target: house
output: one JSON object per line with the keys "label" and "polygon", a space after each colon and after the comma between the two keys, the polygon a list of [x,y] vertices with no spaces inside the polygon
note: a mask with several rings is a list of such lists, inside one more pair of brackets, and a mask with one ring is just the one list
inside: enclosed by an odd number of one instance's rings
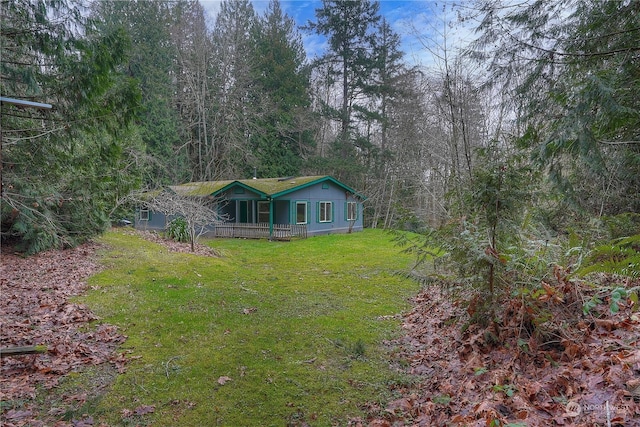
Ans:
{"label": "house", "polygon": [[[188,183],[169,187],[172,191],[181,196],[208,197],[216,201],[218,213],[223,220],[213,222],[206,234],[216,237],[235,237],[285,239],[297,236],[302,237],[334,233],[344,233],[363,230],[363,203],[366,198],[353,189],[330,176],[304,176],[294,177],[198,182]],[[164,229],[168,221],[162,214],[141,209],[136,217],[136,227],[143,229]]]}

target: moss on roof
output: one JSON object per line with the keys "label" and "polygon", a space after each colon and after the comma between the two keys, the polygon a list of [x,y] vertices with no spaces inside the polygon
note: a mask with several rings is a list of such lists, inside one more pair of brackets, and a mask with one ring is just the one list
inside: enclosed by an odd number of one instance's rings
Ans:
{"label": "moss on roof", "polygon": [[311,185],[317,182],[322,182],[327,180],[331,181],[364,200],[367,198],[331,177],[326,175],[274,178],[233,180],[216,181],[194,182],[169,187],[175,192],[180,195],[187,196],[203,196],[214,195],[229,188],[237,185],[245,187],[258,193],[265,197],[269,197],[273,196],[278,197],[288,193],[293,190]]}
{"label": "moss on roof", "polygon": [[233,180],[228,180],[224,181],[215,181],[193,182],[169,187],[177,194],[184,196],[209,196],[235,181]]}
{"label": "moss on roof", "polygon": [[267,195],[271,195],[295,188],[318,180],[327,177],[325,176],[306,176],[302,177],[271,178],[261,179],[253,179],[239,180],[239,182],[249,187],[251,187]]}
{"label": "moss on roof", "polygon": [[318,176],[291,177],[279,178],[250,179],[236,180],[213,181],[201,182],[194,182],[169,187],[178,194],[188,196],[204,196],[213,194],[234,183],[239,183],[246,187],[252,188],[268,196],[285,191],[325,178],[326,176],[322,175]]}

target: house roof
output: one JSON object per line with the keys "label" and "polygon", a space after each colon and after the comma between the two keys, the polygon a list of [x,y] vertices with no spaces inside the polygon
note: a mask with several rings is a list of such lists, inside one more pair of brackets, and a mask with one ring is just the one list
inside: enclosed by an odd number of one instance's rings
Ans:
{"label": "house roof", "polygon": [[349,192],[364,200],[367,198],[358,193],[353,189],[330,176],[325,175],[314,176],[290,177],[255,179],[194,182],[169,187],[178,194],[188,196],[215,196],[235,186],[239,186],[257,193],[264,198],[278,198],[291,192],[323,182],[329,181]]}

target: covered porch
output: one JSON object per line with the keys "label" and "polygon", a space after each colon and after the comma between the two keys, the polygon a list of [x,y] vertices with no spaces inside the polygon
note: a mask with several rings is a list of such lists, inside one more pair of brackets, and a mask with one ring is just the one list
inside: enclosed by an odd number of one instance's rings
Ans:
{"label": "covered porch", "polygon": [[225,222],[217,222],[212,232],[208,233],[214,237],[231,238],[249,238],[256,239],[265,238],[275,240],[290,240],[294,238],[307,238],[307,224],[291,224],[290,202],[283,200],[275,200],[269,199],[233,199],[228,201],[220,207],[219,211],[222,217],[226,218]]}
{"label": "covered porch", "polygon": [[293,238],[307,238],[307,228],[306,224],[279,224],[259,223],[235,223],[229,222],[216,224],[215,228],[208,235],[221,238],[237,238],[258,239],[265,238],[267,239],[289,241]]}

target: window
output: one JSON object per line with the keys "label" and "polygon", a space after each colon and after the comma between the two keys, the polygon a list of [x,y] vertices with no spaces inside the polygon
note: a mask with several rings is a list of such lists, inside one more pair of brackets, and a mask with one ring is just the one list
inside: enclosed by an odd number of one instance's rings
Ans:
{"label": "window", "polygon": [[306,224],[307,222],[307,202],[296,202],[296,224]]}
{"label": "window", "polygon": [[267,223],[269,222],[270,214],[270,206],[269,202],[260,201],[259,203],[258,201],[258,222],[261,223]]}
{"label": "window", "polygon": [[332,222],[332,202],[320,202],[319,205],[319,222]]}
{"label": "window", "polygon": [[149,221],[150,219],[150,214],[148,209],[141,209],[140,212],[140,218],[139,216],[140,221]]}
{"label": "window", "polygon": [[357,203],[355,202],[347,202],[347,218],[346,216],[347,221],[355,221],[357,218]]}

